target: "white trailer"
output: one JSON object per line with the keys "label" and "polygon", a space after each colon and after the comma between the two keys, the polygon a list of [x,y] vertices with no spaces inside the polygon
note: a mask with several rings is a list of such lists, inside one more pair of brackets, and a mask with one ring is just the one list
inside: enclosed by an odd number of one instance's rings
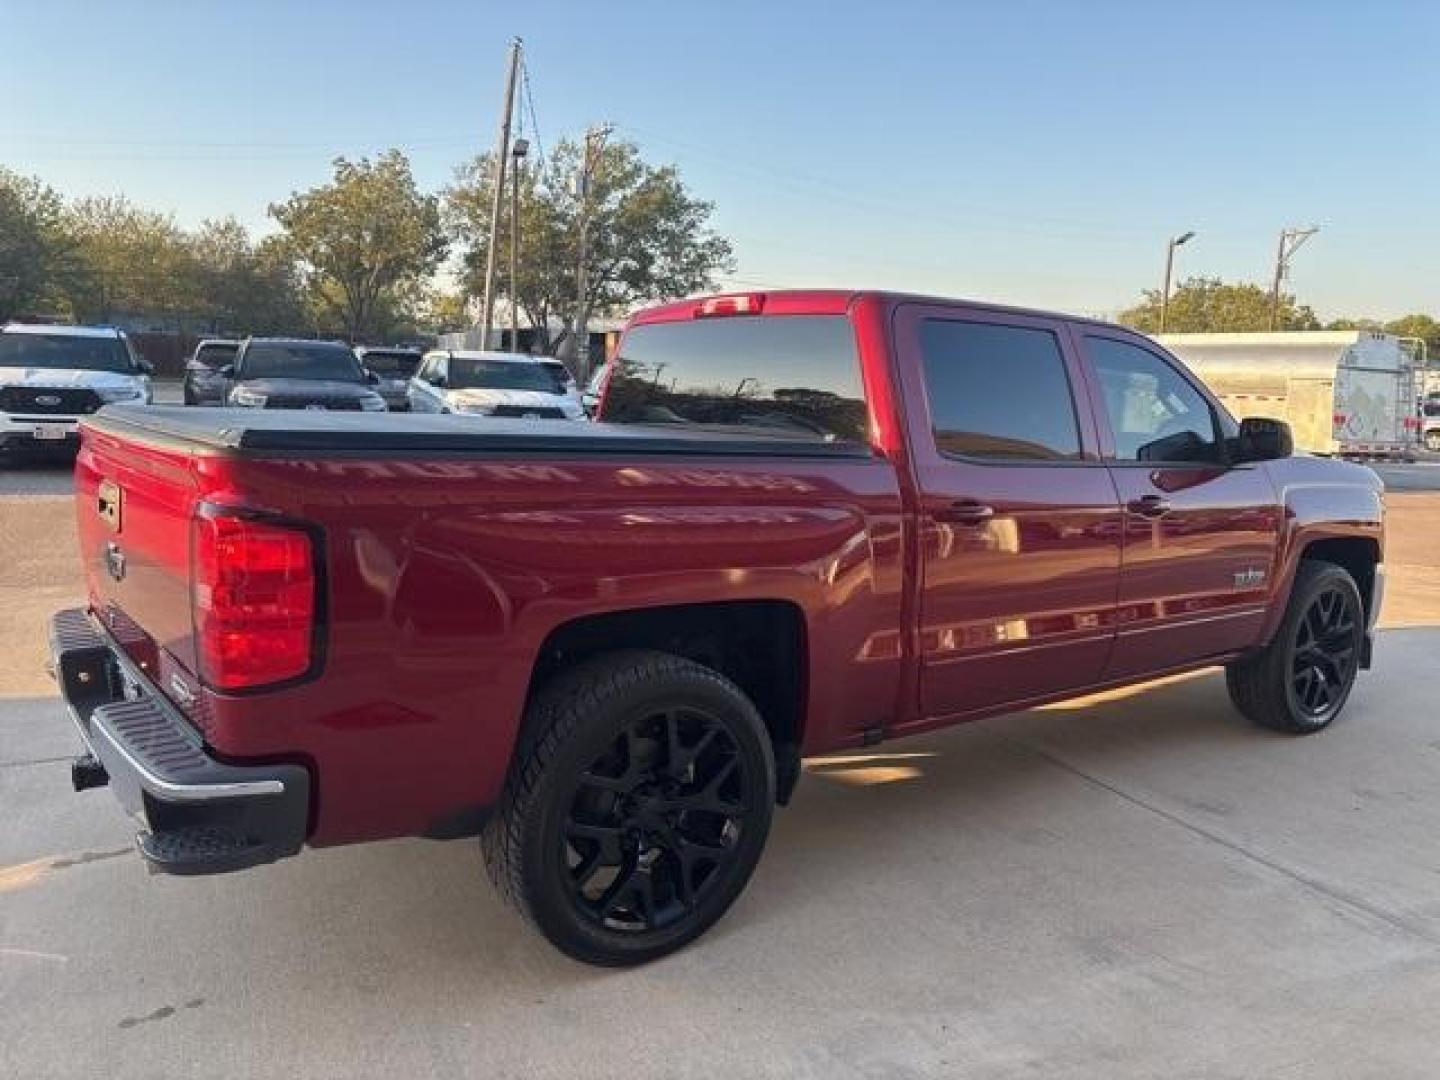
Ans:
{"label": "white trailer", "polygon": [[1417,407],[1421,375],[1414,352],[1397,337],[1370,330],[1157,335],[1156,340],[1193,370],[1237,418],[1264,416],[1285,420],[1291,426],[1296,448],[1314,453],[1367,459],[1412,457],[1422,437]]}

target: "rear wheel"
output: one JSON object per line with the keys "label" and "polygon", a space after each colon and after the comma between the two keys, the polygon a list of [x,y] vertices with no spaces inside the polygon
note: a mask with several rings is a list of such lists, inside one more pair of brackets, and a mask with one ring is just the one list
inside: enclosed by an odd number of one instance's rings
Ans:
{"label": "rear wheel", "polygon": [[501,805],[482,837],[488,872],[500,890],[561,950],[580,960],[601,965],[628,965],[659,958],[691,941],[721,917],[746,885],[766,841],[775,799],[775,768],[768,734],[752,703],[735,685],[715,671],[671,654],[628,650],[594,658],[559,676],[536,696],[526,718],[527,737],[517,754]]}
{"label": "rear wheel", "polygon": [[1342,710],[1357,677],[1365,627],[1365,614],[1359,591],[1347,570],[1329,562],[1306,560],[1300,564],[1284,619],[1272,642],[1263,651],[1227,666],[1227,686],[1234,705],[1252,722],[1278,731],[1301,734],[1318,731],[1329,725]]}

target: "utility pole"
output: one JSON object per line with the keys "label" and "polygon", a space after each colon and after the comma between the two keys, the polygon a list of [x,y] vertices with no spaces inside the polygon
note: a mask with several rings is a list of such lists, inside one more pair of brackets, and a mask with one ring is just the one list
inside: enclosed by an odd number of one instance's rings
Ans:
{"label": "utility pole", "polygon": [[1285,228],[1280,233],[1275,270],[1271,295],[1271,307],[1269,328],[1272,332],[1278,329],[1282,280],[1287,276],[1290,260],[1298,249],[1313,235],[1319,231],[1319,226]]}
{"label": "utility pole", "polygon": [[1169,296],[1170,298],[1173,263],[1175,248],[1184,244],[1196,235],[1193,230],[1171,238],[1168,242],[1162,291],[1161,306],[1159,321],[1159,333],[1163,334],[1166,330]]}
{"label": "utility pole", "polygon": [[488,348],[490,333],[494,319],[494,285],[507,163],[510,149],[510,134],[517,74],[522,54],[522,40],[517,37],[512,40],[506,80],[498,141],[495,156],[495,169],[483,291],[482,348]]}
{"label": "utility pole", "polygon": [[590,217],[590,196],[591,182],[605,144],[612,130],[609,124],[593,127],[587,131],[581,173],[577,181],[577,196],[579,200],[579,225],[577,265],[577,292],[574,328],[567,346],[567,352],[574,358],[577,381],[584,386],[590,375],[588,351],[588,273],[587,264]]}
{"label": "utility pole", "polygon": [[517,137],[511,151],[513,162],[511,181],[510,225],[511,229],[509,278],[510,292],[510,351],[518,353],[519,311],[518,299],[519,289],[520,220],[519,201],[522,163],[528,152],[529,140]]}

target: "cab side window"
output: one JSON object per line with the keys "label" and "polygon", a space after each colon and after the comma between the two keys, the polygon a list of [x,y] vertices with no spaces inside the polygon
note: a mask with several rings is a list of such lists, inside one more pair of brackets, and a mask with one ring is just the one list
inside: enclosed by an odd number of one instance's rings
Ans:
{"label": "cab side window", "polygon": [[1087,335],[1087,350],[1099,382],[1105,411],[1114,439],[1116,461],[1152,463],[1219,463],[1222,456],[1215,414],[1205,397],[1174,367],[1154,353],[1127,342]]}
{"label": "cab side window", "polygon": [[1080,460],[1081,446],[1073,398],[1059,341],[1051,330],[984,322],[926,319],[920,327],[921,355],[936,447],[943,455],[992,462],[1047,462]]}

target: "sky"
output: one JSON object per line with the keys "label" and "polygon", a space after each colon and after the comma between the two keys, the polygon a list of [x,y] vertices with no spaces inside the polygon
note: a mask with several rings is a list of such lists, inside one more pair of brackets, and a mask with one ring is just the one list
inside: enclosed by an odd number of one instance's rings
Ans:
{"label": "sky", "polygon": [[1440,0],[1207,0],[852,2],[449,2],[132,0],[128,3],[0,0],[0,165],[40,177],[68,196],[122,193],[187,225],[232,214],[259,233],[273,229],[266,206],[327,179],[332,158],[404,149],[423,187],[443,188],[458,163],[494,144],[508,40],[523,37],[537,136],[542,147],[605,120],[654,162],[676,164],[690,189],[715,204],[714,226],[735,243],[738,265],[727,284],[742,287],[878,286],[1112,316],[1160,284],[1167,238],[1191,229],[1198,235],[1177,253],[1176,273],[1268,283],[1282,227],[1317,224],[1321,230],[1295,257],[1288,286],[1323,317],[1440,312],[1440,63]]}

